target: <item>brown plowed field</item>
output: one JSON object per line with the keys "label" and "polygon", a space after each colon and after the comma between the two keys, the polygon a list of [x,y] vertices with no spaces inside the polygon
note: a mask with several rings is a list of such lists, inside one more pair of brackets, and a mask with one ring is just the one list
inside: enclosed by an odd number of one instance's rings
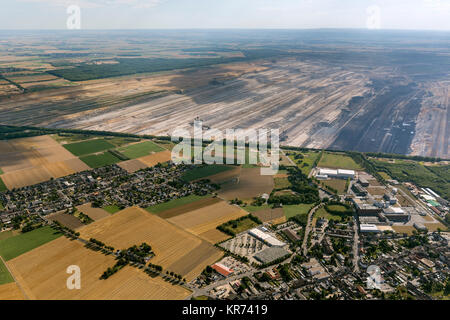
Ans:
{"label": "brown plowed field", "polygon": [[78,211],[82,212],[87,215],[92,219],[96,221],[110,216],[110,214],[106,211],[100,208],[93,208],[90,203],[85,204],[80,206],[77,206]]}
{"label": "brown plowed field", "polygon": [[264,193],[270,194],[274,187],[273,176],[266,176],[260,175],[260,168],[242,168],[239,176],[238,181],[225,184],[219,192],[220,196],[228,200],[231,200],[237,198],[242,199],[240,200],[249,199],[258,196]]}
{"label": "brown plowed field", "polygon": [[224,223],[238,218],[247,215],[247,212],[236,206],[230,205],[223,201],[220,202],[173,217],[167,220],[183,229],[188,231],[195,235],[204,235],[208,240],[218,238],[218,234],[207,234],[212,230],[216,230],[216,227]]}
{"label": "brown plowed field", "polygon": [[159,163],[162,163],[167,162],[171,160],[171,151],[164,151],[156,153],[146,156],[136,159],[143,163],[149,167],[152,167]]}
{"label": "brown plowed field", "polygon": [[278,208],[274,209],[265,209],[254,212],[251,214],[257,217],[263,222],[271,222],[275,220],[279,220],[280,218],[285,217],[284,212],[282,208]]}
{"label": "brown plowed field", "polygon": [[147,168],[148,166],[144,163],[136,159],[132,159],[134,160],[129,160],[121,162],[117,164],[119,166],[125,170],[130,173],[133,173],[139,170]]}
{"label": "brown plowed field", "polygon": [[76,217],[72,215],[62,212],[58,212],[47,216],[47,220],[48,219],[52,221],[57,221],[63,225],[73,230],[74,230],[83,226],[85,225]]}

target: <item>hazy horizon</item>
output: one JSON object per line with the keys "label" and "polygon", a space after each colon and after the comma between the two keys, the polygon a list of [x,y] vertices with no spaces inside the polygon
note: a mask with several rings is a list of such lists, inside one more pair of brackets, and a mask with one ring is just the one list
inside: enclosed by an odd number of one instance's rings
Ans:
{"label": "hazy horizon", "polygon": [[97,30],[117,30],[214,29],[293,29],[297,30],[322,29],[365,29],[450,31],[450,0],[399,0],[395,1],[379,0],[260,0],[230,0],[224,1],[212,0],[13,0],[2,4],[0,15],[0,30],[56,30],[65,29],[70,15],[67,10],[69,6],[76,5],[81,10],[80,29]]}

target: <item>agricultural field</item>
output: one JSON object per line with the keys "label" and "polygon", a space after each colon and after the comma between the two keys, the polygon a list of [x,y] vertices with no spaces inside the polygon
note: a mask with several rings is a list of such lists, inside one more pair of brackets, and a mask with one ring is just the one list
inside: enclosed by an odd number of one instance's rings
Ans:
{"label": "agricultural field", "polygon": [[363,168],[359,165],[350,157],[343,154],[324,152],[317,166],[322,168],[341,169],[358,170],[362,170]]}
{"label": "agricultural field", "polygon": [[286,221],[286,219],[284,211],[282,208],[276,208],[274,209],[270,208],[266,208],[268,209],[263,209],[252,212],[252,215],[257,217],[258,218],[263,222],[270,222],[276,224],[283,222],[283,220]]}
{"label": "agricultural field", "polygon": [[142,169],[144,169],[148,167],[145,163],[142,162],[137,159],[131,159],[133,160],[129,160],[117,163],[117,165],[124,169],[125,170],[130,173],[133,173]]}
{"label": "agricultural field", "polygon": [[134,144],[128,145],[129,146],[119,148],[118,151],[125,156],[130,159],[134,159],[146,156],[152,153],[160,152],[165,150],[165,149],[151,141],[144,141],[146,142],[142,142]]}
{"label": "agricultural field", "polygon": [[2,256],[5,261],[8,261],[40,246],[55,239],[60,237],[62,235],[50,227],[46,226],[38,229],[33,230],[29,232],[17,235],[0,241],[0,256]]}
{"label": "agricultural field", "polygon": [[287,177],[275,177],[274,180],[274,187],[276,190],[280,190],[287,189],[291,187],[291,183],[289,181]]}
{"label": "agricultural field", "polygon": [[86,204],[75,207],[78,211],[83,213],[87,215],[92,219],[95,221],[105,218],[110,216],[110,213],[105,210],[101,208],[96,208],[92,207],[90,203],[86,203]]}
{"label": "agricultural field", "polygon": [[300,152],[288,150],[287,149],[286,153],[291,160],[296,164],[305,175],[309,175],[309,174],[313,168],[315,162],[318,157],[320,156],[321,152],[319,151],[308,151]]}
{"label": "agricultural field", "polygon": [[74,215],[68,214],[63,211],[61,212],[54,213],[52,214],[47,216],[47,219],[51,221],[57,221],[63,225],[64,226],[69,228],[73,230],[75,230],[85,225]]}
{"label": "agricultural field", "polygon": [[230,205],[223,201],[218,201],[218,202],[196,209],[168,218],[168,221],[181,228],[212,243],[216,243],[228,238],[228,236],[215,229],[216,227],[228,221],[239,218],[248,214],[247,212],[236,206]]}
{"label": "agricultural field", "polygon": [[205,165],[207,166],[202,166],[188,171],[183,175],[182,179],[188,182],[197,180],[209,177],[209,176],[216,175],[220,173],[225,172],[229,170],[232,170],[234,168],[232,166],[218,165]]}
{"label": "agricultural field", "polygon": [[140,208],[132,207],[123,210],[115,214],[86,226],[79,230],[82,238],[94,238],[103,242],[116,248],[126,248],[139,243],[145,242],[151,245],[156,255],[152,260],[152,263],[161,265],[164,269],[180,274],[189,281],[199,275],[204,268],[218,260],[222,255],[221,251],[217,249],[211,244],[155,215],[150,214],[146,211]]}
{"label": "agricultural field", "polygon": [[315,206],[312,204],[301,204],[297,205],[284,205],[283,208],[284,213],[287,219],[299,215],[307,215],[312,207]]}
{"label": "agricultural field", "polygon": [[329,187],[335,189],[333,190],[337,190],[338,194],[342,194],[346,193],[346,189],[347,181],[343,179],[331,179],[329,180],[324,180],[320,182],[324,184],[324,185],[329,186]]}
{"label": "agricultural field", "polygon": [[241,172],[241,166],[234,166],[231,170],[227,170],[207,177],[212,183],[222,184],[233,180],[238,178]]}
{"label": "agricultural field", "polygon": [[1,175],[0,178],[0,192],[6,191],[8,190],[6,186],[1,178]]}
{"label": "agricultural field", "polygon": [[6,284],[0,285],[0,301],[9,300],[23,300],[25,299],[21,291],[15,282],[11,282]]}
{"label": "agricultural field", "polygon": [[20,231],[16,230],[8,230],[10,231],[6,231],[0,232],[0,240],[3,240],[17,235],[20,234]]}
{"label": "agricultural field", "polygon": [[49,136],[36,136],[38,137],[23,138],[4,141],[0,141],[0,166],[3,172],[1,178],[8,189],[18,188],[44,182],[52,178],[57,178],[90,169],[89,167],[65,149],[53,139]]}
{"label": "agricultural field", "polygon": [[136,160],[138,160],[143,163],[148,167],[152,167],[160,163],[164,163],[170,161],[171,159],[171,152],[167,150],[168,151],[163,151],[152,154],[147,156],[141,157]]}
{"label": "agricultural field", "polygon": [[[52,300],[71,299],[103,299],[107,300],[130,299],[142,300],[147,299],[185,299],[191,292],[181,287],[172,285],[159,278],[151,278],[140,270],[128,266],[106,280],[98,279],[104,271],[115,263],[114,257],[105,255],[85,248],[82,243],[61,237],[8,262],[9,267],[30,299],[48,299]],[[66,286],[67,275],[65,271],[67,267],[74,264],[78,265],[82,271],[83,282],[80,290],[68,290]]]}
{"label": "agricultural field", "polygon": [[96,153],[110,149],[112,149],[116,146],[103,139],[93,139],[91,140],[68,144],[63,145],[66,149],[76,156],[81,156]]}
{"label": "agricultural field", "polygon": [[114,154],[109,151],[106,151],[106,152],[99,154],[84,156],[80,157],[81,162],[82,161],[91,168],[97,168],[110,165],[115,164],[121,161],[121,159],[117,158]]}
{"label": "agricultural field", "polygon": [[[9,283],[14,282],[14,280],[9,272],[2,259],[0,259],[0,286]],[[0,296],[1,298],[1,294]]]}
{"label": "agricultural field", "polygon": [[[152,213],[157,214],[171,210],[171,211],[176,208],[182,207],[181,212],[189,211],[189,208],[201,208],[204,202],[199,200],[207,200],[206,204],[210,203],[209,199],[211,199],[211,195],[204,196],[190,195],[188,196],[176,199],[166,202],[162,203],[146,208],[146,210]],[[214,202],[218,200],[213,200]]]}
{"label": "agricultural field", "polygon": [[108,205],[110,206],[106,206],[102,208],[104,210],[111,214],[113,214],[122,210],[117,206],[115,205]]}
{"label": "agricultural field", "polygon": [[228,231],[237,235],[238,234],[253,228],[257,227],[259,224],[254,221],[247,216],[242,219],[233,219],[233,221],[228,221],[220,226],[224,228],[228,233]]}
{"label": "agricultural field", "polygon": [[328,211],[323,207],[317,210],[314,215],[315,218],[324,218],[329,220],[340,221],[346,216],[347,216],[346,211],[347,210],[344,206],[336,205],[330,205],[329,208],[330,210],[338,212],[342,212],[342,214],[339,214],[331,213]]}
{"label": "agricultural field", "polygon": [[228,200],[232,200],[236,198],[243,200],[251,199],[265,193],[269,194],[273,191],[274,185],[273,176],[264,176],[260,174],[260,168],[242,168],[239,176],[236,181],[232,181],[222,185],[218,193],[221,197]]}

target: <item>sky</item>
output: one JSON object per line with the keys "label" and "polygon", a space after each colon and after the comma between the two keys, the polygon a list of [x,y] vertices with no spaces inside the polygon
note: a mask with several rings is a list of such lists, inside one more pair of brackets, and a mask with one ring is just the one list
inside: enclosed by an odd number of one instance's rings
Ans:
{"label": "sky", "polygon": [[[256,29],[265,28],[276,29],[281,28],[294,29],[317,28],[356,28],[422,30],[443,30],[450,31],[450,0],[0,0],[0,29],[66,29],[70,18],[72,28],[91,29],[158,29],[225,28]],[[70,5],[76,5],[80,10],[78,15],[77,11],[66,11]]]}

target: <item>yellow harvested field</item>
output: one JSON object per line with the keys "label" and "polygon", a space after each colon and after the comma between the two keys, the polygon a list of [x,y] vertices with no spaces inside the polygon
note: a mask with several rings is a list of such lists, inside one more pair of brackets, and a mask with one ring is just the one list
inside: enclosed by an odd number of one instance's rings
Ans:
{"label": "yellow harvested field", "polygon": [[119,166],[125,170],[130,173],[133,173],[139,170],[144,169],[148,167],[145,163],[142,162],[137,159],[132,159],[134,160],[129,160],[121,162],[117,164]]}
{"label": "yellow harvested field", "polygon": [[166,150],[168,151],[163,151],[146,156],[136,159],[143,163],[149,167],[152,167],[159,163],[162,163],[167,162],[171,160],[171,151]]}
{"label": "yellow harvested field", "polygon": [[232,237],[216,229],[212,229],[212,230],[207,231],[200,234],[198,236],[207,241],[214,244],[227,240],[231,238]]}
{"label": "yellow harvested field", "polygon": [[79,212],[82,212],[87,215],[92,219],[96,221],[111,216],[108,212],[101,208],[93,208],[90,203],[89,203],[75,207],[77,208]]}
{"label": "yellow harvested field", "polygon": [[18,286],[18,285],[14,282],[6,284],[0,285],[0,301],[5,300],[23,300],[25,299],[21,291]]}
{"label": "yellow harvested field", "polygon": [[[115,260],[113,256],[106,256],[100,253],[87,249],[78,241],[71,241],[64,236],[20,256],[8,262],[9,267],[29,299],[48,299],[52,300],[75,299],[113,300],[122,299],[151,300],[174,299],[185,299],[191,292],[179,286],[174,286],[166,282],[161,278],[151,278],[140,270],[127,266],[106,280],[99,280],[100,275],[109,267],[114,266]],[[69,290],[66,285],[67,278],[71,275],[66,273],[67,266],[78,265],[81,271],[81,290]]]}
{"label": "yellow harvested field", "polygon": [[89,170],[88,166],[65,149],[49,136],[40,136],[36,137],[24,138],[0,142],[0,167],[4,173],[2,179],[8,189],[23,187],[39,183],[55,178],[66,176],[80,171]]}
{"label": "yellow harvested field", "polygon": [[283,223],[285,223],[287,220],[285,216],[282,217],[280,217],[272,220],[269,222],[273,225],[277,225]]}
{"label": "yellow harvested field", "polygon": [[152,260],[152,263],[161,265],[164,269],[180,274],[189,281],[198,276],[205,267],[215,262],[222,256],[222,252],[209,243],[155,215],[153,215],[140,208],[132,207],[123,210],[115,214],[101,220],[93,223],[79,230],[82,238],[94,238],[114,247],[123,249],[138,244],[145,242],[151,245],[156,255]]}
{"label": "yellow harvested field", "polygon": [[195,235],[201,235],[212,230],[216,230],[216,227],[224,223],[249,214],[238,206],[230,205],[223,201],[198,209],[190,211],[184,214],[178,215],[167,220],[183,229],[188,231]]}

